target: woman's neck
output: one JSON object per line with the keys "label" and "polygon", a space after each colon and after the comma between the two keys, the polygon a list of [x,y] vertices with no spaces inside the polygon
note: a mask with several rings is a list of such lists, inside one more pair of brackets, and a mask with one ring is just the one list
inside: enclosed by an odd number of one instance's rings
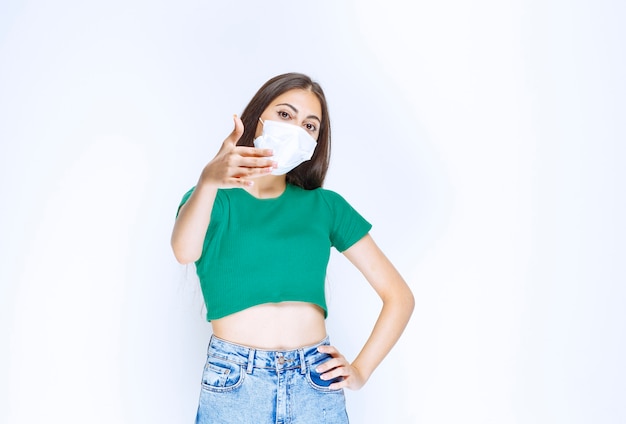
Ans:
{"label": "woman's neck", "polygon": [[254,179],[254,185],[250,187],[245,188],[250,194],[260,199],[267,198],[273,198],[278,197],[286,190],[286,175],[268,175]]}

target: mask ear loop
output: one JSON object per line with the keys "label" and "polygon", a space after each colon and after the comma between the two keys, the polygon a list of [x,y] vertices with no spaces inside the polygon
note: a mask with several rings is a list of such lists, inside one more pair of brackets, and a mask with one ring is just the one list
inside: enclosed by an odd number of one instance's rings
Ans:
{"label": "mask ear loop", "polygon": [[261,123],[263,126],[264,124],[263,120],[259,117],[258,119]]}

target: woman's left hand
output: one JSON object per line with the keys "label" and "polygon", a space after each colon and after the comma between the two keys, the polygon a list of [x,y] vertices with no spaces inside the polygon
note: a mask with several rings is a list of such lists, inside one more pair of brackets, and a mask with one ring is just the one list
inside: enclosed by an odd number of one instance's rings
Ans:
{"label": "woman's left hand", "polygon": [[316,371],[321,374],[322,380],[331,380],[338,377],[343,377],[342,381],[334,383],[328,387],[332,390],[337,390],[343,388],[348,388],[352,390],[358,390],[364,385],[367,379],[360,371],[349,362],[346,359],[334,346],[324,345],[318,346],[318,351],[332,356],[333,357],[316,368]]}

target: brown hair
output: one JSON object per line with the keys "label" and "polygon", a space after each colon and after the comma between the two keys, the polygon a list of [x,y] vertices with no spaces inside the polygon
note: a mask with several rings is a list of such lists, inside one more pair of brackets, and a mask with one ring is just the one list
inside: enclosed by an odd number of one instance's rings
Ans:
{"label": "brown hair", "polygon": [[322,113],[316,148],[310,160],[303,163],[286,174],[286,182],[309,190],[314,189],[322,186],[329,166],[331,145],[330,121],[326,99],[321,86],[306,75],[299,73],[286,73],[272,78],[263,85],[252,98],[240,116],[244,126],[244,132],[237,144],[244,146],[254,146],[254,138],[258,120],[263,112],[275,98],[292,89],[301,89],[310,91],[316,95],[321,105]]}

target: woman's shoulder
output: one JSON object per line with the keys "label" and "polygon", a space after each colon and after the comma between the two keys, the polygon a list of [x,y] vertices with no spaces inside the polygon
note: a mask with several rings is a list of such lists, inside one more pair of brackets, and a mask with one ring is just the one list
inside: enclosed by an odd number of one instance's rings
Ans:
{"label": "woman's shoulder", "polygon": [[317,197],[327,199],[332,199],[343,198],[339,193],[331,189],[326,188],[322,187],[318,187],[313,189],[307,189],[294,185],[289,185],[291,191],[294,195],[306,197]]}
{"label": "woman's shoulder", "polygon": [[291,186],[290,190],[295,199],[299,198],[303,200],[307,199],[311,201],[322,202],[328,206],[329,208],[333,210],[339,207],[349,206],[349,204],[345,198],[335,190],[327,188],[321,187],[313,189],[306,189],[296,186]]}

